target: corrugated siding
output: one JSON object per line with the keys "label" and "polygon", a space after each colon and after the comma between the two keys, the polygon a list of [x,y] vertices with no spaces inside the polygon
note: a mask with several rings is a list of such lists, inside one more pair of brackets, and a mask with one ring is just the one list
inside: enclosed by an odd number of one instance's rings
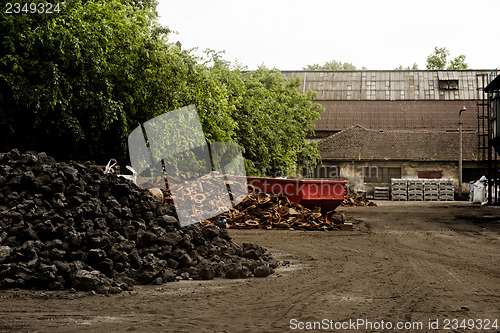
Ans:
{"label": "corrugated siding", "polygon": [[[477,86],[476,73],[488,73],[492,70],[473,70],[439,71],[417,70],[415,71],[282,71],[285,77],[300,76],[305,84],[305,90],[313,90],[318,92],[318,101],[327,100],[381,100],[390,101],[413,100],[477,100]],[[459,80],[459,90],[439,90],[439,78],[443,80]],[[298,89],[303,90],[304,85]]]}

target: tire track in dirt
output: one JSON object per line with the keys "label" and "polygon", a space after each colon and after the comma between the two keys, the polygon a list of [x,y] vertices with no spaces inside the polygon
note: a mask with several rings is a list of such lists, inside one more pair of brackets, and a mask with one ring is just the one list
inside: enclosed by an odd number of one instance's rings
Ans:
{"label": "tire track in dirt", "polygon": [[0,310],[0,330],[45,331],[91,331],[95,332],[122,331],[201,332],[284,332],[290,330],[290,319],[294,318],[304,321],[319,321],[326,318],[337,321],[361,318],[372,320],[409,321],[442,318],[500,318],[500,287],[498,280],[500,273],[500,226],[480,220],[482,215],[499,216],[500,210],[488,207],[472,208],[463,203],[398,203],[385,202],[376,207],[340,208],[355,225],[355,232],[305,232],[301,231],[229,230],[236,243],[251,242],[271,249],[283,259],[291,262],[269,277],[238,280],[188,281],[157,286],[142,286],[129,294],[107,296],[89,296],[79,293],[71,300],[68,294],[46,293],[42,298],[39,292],[7,291],[0,297],[4,310]]}

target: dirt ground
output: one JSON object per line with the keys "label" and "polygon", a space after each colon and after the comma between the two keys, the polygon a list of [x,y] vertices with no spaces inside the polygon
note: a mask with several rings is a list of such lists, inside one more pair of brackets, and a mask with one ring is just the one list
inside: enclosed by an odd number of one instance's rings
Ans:
{"label": "dirt ground", "polygon": [[184,281],[155,286],[138,286],[134,291],[109,296],[64,292],[38,292],[18,290],[0,291],[0,332],[105,332],[116,331],[161,332],[276,332],[299,331],[303,328],[314,328],[318,331],[333,332],[365,332],[399,331],[418,332],[438,331],[455,332],[499,332],[500,314],[500,208],[475,205],[465,202],[379,202],[377,207],[342,207],[337,210],[346,213],[348,221],[355,223],[355,231],[320,232],[247,230],[231,230],[230,234],[236,242],[253,242],[266,247],[282,262],[289,262],[268,278],[254,278],[242,280]]}

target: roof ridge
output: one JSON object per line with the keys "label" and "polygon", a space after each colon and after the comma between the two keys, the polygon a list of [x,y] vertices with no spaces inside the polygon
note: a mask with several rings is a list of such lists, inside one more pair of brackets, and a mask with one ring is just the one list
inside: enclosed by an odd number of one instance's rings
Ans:
{"label": "roof ridge", "polygon": [[368,131],[369,129],[357,124],[344,128],[343,130],[342,130],[326,137],[318,141],[318,144],[325,141],[326,142],[327,140],[343,134],[357,127]]}
{"label": "roof ridge", "polygon": [[[459,129],[446,129],[438,128],[434,129],[430,128],[414,129],[373,129],[365,128],[362,126],[358,126],[360,127],[367,130],[368,131],[372,131],[381,133],[385,133],[389,132],[392,133],[396,132],[401,133],[458,133]],[[475,129],[463,129],[462,131],[465,133],[475,133],[478,131]]]}

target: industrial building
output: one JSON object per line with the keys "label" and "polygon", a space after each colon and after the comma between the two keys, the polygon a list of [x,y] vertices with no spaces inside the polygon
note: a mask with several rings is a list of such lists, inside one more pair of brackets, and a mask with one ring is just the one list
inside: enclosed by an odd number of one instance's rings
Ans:
{"label": "industrial building", "polygon": [[316,101],[326,109],[315,123],[315,136],[308,139],[317,141],[323,162],[309,176],[316,178],[339,178],[348,179],[351,185],[370,193],[375,186],[389,186],[391,178],[452,178],[457,190],[459,175],[459,113],[465,105],[466,111],[461,113],[463,152],[463,192],[468,194],[470,181],[476,180],[488,171],[488,98],[484,90],[489,81],[490,70],[394,70],[388,71],[365,70],[361,71],[282,71],[285,77],[300,77],[303,83],[299,90],[315,90],[318,94]]}

